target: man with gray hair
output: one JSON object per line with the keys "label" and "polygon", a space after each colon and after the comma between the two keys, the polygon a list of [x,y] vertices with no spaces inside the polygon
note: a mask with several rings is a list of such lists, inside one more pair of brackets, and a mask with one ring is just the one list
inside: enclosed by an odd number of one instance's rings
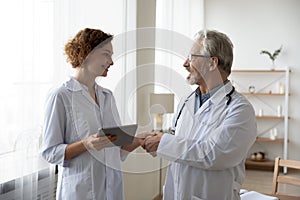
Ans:
{"label": "man with gray hair", "polygon": [[197,89],[186,97],[182,99],[174,116],[172,128],[174,129],[173,134],[165,134],[157,131],[155,136],[149,136],[144,142],[143,147],[150,153],[156,152],[159,157],[170,161],[167,172],[165,185],[163,193],[164,199],[171,200],[199,199],[212,200],[240,200],[239,191],[245,177],[245,161],[248,151],[255,141],[257,129],[254,110],[252,106],[244,96],[237,92],[228,79],[231,72],[231,68],[233,59],[233,45],[229,38],[224,34],[217,31],[213,31],[207,30],[198,32],[188,58],[183,65],[189,73],[187,80],[189,84],[198,85]]}

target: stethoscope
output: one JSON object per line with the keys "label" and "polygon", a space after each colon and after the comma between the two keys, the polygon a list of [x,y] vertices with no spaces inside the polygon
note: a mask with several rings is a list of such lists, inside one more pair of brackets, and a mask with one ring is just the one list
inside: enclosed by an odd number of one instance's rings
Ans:
{"label": "stethoscope", "polygon": [[[193,92],[187,97],[182,106],[177,116],[174,127],[175,129],[177,125],[177,123],[182,113],[183,109],[184,108],[186,104],[189,99],[196,91]],[[230,92],[226,94],[227,102],[226,101],[226,105],[227,107],[230,103],[232,99],[231,95],[232,95],[235,90],[235,88],[233,85],[232,88]],[[175,132],[174,128],[172,131],[172,134],[176,133]]]}

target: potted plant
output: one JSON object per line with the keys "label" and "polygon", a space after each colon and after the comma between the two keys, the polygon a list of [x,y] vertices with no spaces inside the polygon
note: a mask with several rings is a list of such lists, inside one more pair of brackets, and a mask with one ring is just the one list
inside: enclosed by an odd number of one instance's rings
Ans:
{"label": "potted plant", "polygon": [[277,57],[280,53],[282,49],[282,45],[281,47],[273,52],[273,53],[272,55],[269,51],[263,50],[259,53],[262,54],[267,54],[271,60],[272,62],[272,66],[271,70],[274,70],[275,66],[275,61]]}

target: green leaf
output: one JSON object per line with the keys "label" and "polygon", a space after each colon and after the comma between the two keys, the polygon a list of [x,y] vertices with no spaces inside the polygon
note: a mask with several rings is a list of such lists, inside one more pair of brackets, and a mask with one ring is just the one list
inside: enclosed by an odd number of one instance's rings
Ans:
{"label": "green leaf", "polygon": [[282,49],[282,44],[281,47],[279,49],[275,50],[273,54],[272,55],[269,51],[263,50],[259,53],[261,54],[267,54],[272,61],[274,62],[277,57],[280,53]]}
{"label": "green leaf", "polygon": [[271,60],[275,60],[274,59],[271,53],[265,50],[263,50],[259,53],[262,54],[267,54],[269,56]]}
{"label": "green leaf", "polygon": [[278,56],[282,49],[282,45],[279,49],[275,50],[272,56],[273,56],[274,60],[275,60],[277,56]]}

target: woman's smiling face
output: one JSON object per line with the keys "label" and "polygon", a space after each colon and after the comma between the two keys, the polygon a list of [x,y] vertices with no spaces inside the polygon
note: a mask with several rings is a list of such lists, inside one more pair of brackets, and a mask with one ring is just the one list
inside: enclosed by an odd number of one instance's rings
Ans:
{"label": "woman's smiling face", "polygon": [[109,67],[114,64],[112,59],[113,49],[111,42],[108,42],[108,43],[99,48],[96,47],[87,57],[85,63],[85,65],[90,73],[94,75],[96,76],[94,77],[100,76],[104,76],[106,78]]}

